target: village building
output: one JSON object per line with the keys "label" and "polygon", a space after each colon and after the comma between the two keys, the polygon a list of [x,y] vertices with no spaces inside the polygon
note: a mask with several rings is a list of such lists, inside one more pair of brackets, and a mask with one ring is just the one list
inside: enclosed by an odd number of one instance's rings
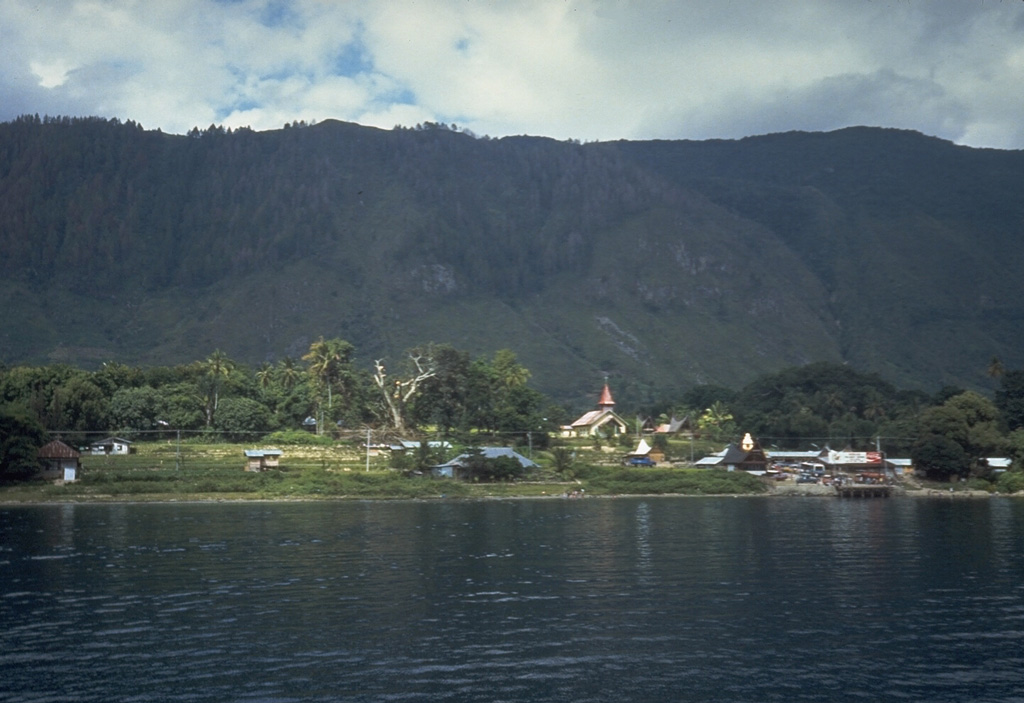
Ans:
{"label": "village building", "polygon": [[912,459],[908,458],[892,458],[886,457],[886,467],[895,477],[910,477],[915,473]]}
{"label": "village building", "polygon": [[[819,461],[823,463],[823,470],[832,476],[844,476],[852,479],[857,482],[870,483],[881,483],[888,477],[895,477],[897,473],[897,465],[887,460],[881,451],[855,451],[849,448],[839,451],[826,448],[821,452]],[[903,467],[899,467],[901,475]]]}
{"label": "village building", "polygon": [[35,477],[44,479],[61,480],[68,482],[77,480],[81,466],[80,461],[80,452],[59,440],[53,440],[42,447],[38,450],[37,457],[41,464],[41,468]]}
{"label": "village building", "polygon": [[731,471],[741,470],[762,476],[767,470],[769,463],[768,458],[758,442],[747,432],[739,445],[732,443],[720,452],[701,459],[694,465],[705,468],[721,468]]}
{"label": "village building", "polygon": [[636,426],[639,432],[643,434],[651,434],[655,432],[658,426],[653,418],[649,417],[642,417],[637,414],[636,422]]}
{"label": "village building", "polygon": [[[386,445],[386,448],[393,453],[413,452],[421,448],[422,442],[418,440],[400,440]],[[453,448],[450,442],[439,440],[431,440],[426,442],[427,447],[432,451],[449,451]]]}
{"label": "village building", "polygon": [[693,437],[693,427],[689,415],[679,419],[673,416],[668,423],[657,425],[653,430],[654,433],[676,435],[689,437]]}
{"label": "village building", "polygon": [[110,437],[90,443],[89,447],[91,455],[127,455],[131,453],[132,449],[132,442],[126,439],[115,437]]}
{"label": "village building", "polygon": [[653,447],[647,443],[646,439],[641,439],[635,449],[626,456],[627,464],[653,466],[660,462],[666,461],[664,451],[657,447]]}
{"label": "village building", "polygon": [[[479,451],[485,459],[496,459],[502,457],[509,457],[515,459],[523,468],[528,470],[539,467],[535,462],[507,447],[480,447]],[[469,453],[464,453],[443,464],[432,467],[432,473],[435,477],[448,478],[460,478],[460,473],[471,456]]]}
{"label": "village building", "polygon": [[980,460],[983,462],[991,469],[993,474],[997,474],[1004,473],[1012,468],[1012,459],[1007,457],[987,457]]}
{"label": "village building", "polygon": [[799,470],[803,464],[817,464],[821,463],[822,450],[781,450],[773,449],[766,452],[771,464],[772,468],[779,469],[787,469]]}
{"label": "village building", "polygon": [[562,437],[583,437],[604,434],[618,435],[628,433],[628,425],[613,409],[615,404],[608,384],[606,381],[599,401],[597,409],[587,412],[571,424],[562,428]]}
{"label": "village building", "polygon": [[246,464],[245,470],[248,471],[258,472],[278,467],[280,458],[284,452],[278,449],[260,449],[256,450],[245,450]]}

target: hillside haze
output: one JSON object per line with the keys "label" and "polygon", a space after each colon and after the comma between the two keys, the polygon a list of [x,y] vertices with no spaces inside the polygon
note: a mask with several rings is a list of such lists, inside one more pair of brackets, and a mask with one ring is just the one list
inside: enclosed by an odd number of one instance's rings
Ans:
{"label": "hillside haze", "polygon": [[575,143],[533,137],[479,138],[442,126],[387,131],[332,121],[268,132],[209,130],[178,137],[101,119],[23,119],[0,125],[0,289],[0,359],[7,363],[171,364],[203,358],[216,348],[248,363],[301,355],[319,335],[350,340],[367,368],[374,358],[397,358],[412,345],[445,342],[479,355],[510,348],[533,373],[536,387],[562,400],[590,406],[607,373],[621,402],[667,398],[699,382],[738,387],[763,373],[818,360],[846,362],[906,387],[991,386],[984,372],[993,355],[1010,367],[1024,364],[1020,272],[1024,263],[1024,154],[960,147],[912,132],[857,127],[830,133],[789,133],[731,141]]}

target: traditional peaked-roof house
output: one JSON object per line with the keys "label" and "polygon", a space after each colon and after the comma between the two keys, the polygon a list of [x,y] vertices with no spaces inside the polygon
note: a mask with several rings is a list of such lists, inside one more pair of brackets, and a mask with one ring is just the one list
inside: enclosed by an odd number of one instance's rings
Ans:
{"label": "traditional peaked-roof house", "polygon": [[615,435],[627,433],[628,429],[627,423],[618,415],[613,410],[615,403],[612,397],[610,389],[606,381],[598,405],[598,409],[586,413],[571,424],[563,428],[563,436],[572,437],[592,436],[604,431],[609,431]]}
{"label": "traditional peaked-roof house", "polygon": [[627,458],[646,458],[656,463],[665,461],[665,455],[664,451],[657,447],[653,447],[647,443],[646,439],[640,439],[636,448],[627,455]]}
{"label": "traditional peaked-roof house", "polygon": [[700,460],[695,464],[700,467],[710,467],[723,468],[729,471],[740,470],[761,474],[766,471],[768,464],[768,459],[757,441],[752,438],[747,432],[739,445],[731,444],[720,452]]}
{"label": "traditional peaked-roof house", "polygon": [[662,424],[654,428],[654,432],[660,434],[671,434],[692,435],[692,424],[688,415],[680,419],[673,416],[669,423]]}
{"label": "traditional peaked-roof house", "polygon": [[37,455],[42,467],[37,477],[47,479],[60,479],[66,481],[73,481],[77,480],[80,463],[80,452],[59,440],[53,440],[39,449]]}
{"label": "traditional peaked-roof house", "polygon": [[631,452],[629,456],[648,456],[652,450],[651,446],[647,443],[645,439],[641,439],[638,444],[636,449]]}

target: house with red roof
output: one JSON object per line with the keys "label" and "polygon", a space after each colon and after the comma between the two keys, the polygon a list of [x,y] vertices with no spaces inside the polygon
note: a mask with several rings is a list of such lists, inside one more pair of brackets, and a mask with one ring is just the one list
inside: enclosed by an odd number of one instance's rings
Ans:
{"label": "house with red roof", "polygon": [[625,434],[628,430],[627,424],[613,409],[615,404],[609,386],[606,381],[596,410],[587,412],[571,424],[562,428],[562,435],[568,437],[577,437],[592,436],[600,434],[610,434],[614,435]]}
{"label": "house with red roof", "polygon": [[39,449],[37,454],[41,467],[37,475],[38,478],[71,481],[76,481],[80,468],[80,452],[59,440],[53,440]]}

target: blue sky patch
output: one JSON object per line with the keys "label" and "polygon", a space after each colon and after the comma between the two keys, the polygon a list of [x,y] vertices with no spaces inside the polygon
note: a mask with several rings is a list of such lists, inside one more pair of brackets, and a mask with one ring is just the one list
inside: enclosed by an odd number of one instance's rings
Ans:
{"label": "blue sky patch", "polygon": [[349,77],[353,77],[362,73],[367,73],[373,70],[372,58],[361,39],[357,38],[343,46],[333,62],[333,74]]}
{"label": "blue sky patch", "polygon": [[259,15],[259,20],[261,24],[267,27],[294,26],[299,27],[304,25],[301,16],[293,10],[291,3],[286,0],[272,0],[264,6]]}

